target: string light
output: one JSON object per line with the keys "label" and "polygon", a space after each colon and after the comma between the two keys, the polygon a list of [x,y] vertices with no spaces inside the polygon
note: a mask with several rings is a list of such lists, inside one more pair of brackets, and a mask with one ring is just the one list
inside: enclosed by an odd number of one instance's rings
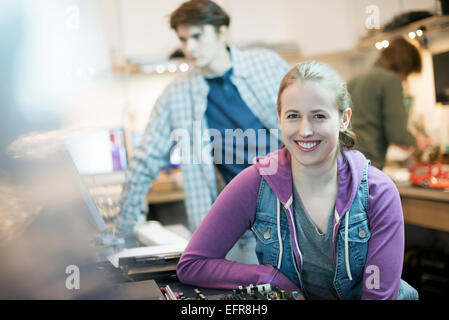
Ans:
{"label": "string light", "polygon": [[167,68],[167,70],[171,73],[176,72],[177,68],[178,67],[174,64],[169,64]]}
{"label": "string light", "polygon": [[158,65],[156,68],[156,72],[159,74],[163,74],[161,73],[165,72],[165,67],[161,65]]}
{"label": "string light", "polygon": [[382,50],[383,48],[387,48],[389,46],[389,42],[388,40],[384,40],[382,41],[376,42],[375,46],[377,50]]}
{"label": "string light", "polygon": [[408,35],[410,39],[414,39],[416,37],[416,33],[412,31],[411,33],[410,31]]}
{"label": "string light", "polygon": [[[420,38],[424,36],[424,33],[426,29],[423,26],[421,27],[415,31],[411,31],[407,34],[409,39],[413,40],[414,39],[419,40],[416,38]],[[383,40],[375,43],[375,48],[380,51],[381,50],[385,48],[388,48],[390,43],[389,42],[388,40]],[[425,37],[424,40],[425,41],[426,41]]]}
{"label": "string light", "polygon": [[190,66],[186,63],[182,63],[179,67],[179,69],[181,72],[185,72],[188,71],[189,67]]}

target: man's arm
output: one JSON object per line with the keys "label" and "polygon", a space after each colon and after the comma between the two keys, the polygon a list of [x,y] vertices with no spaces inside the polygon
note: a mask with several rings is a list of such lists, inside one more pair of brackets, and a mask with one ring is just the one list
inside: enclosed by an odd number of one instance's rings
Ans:
{"label": "man's arm", "polygon": [[130,162],[130,166],[127,172],[127,180],[124,186],[121,198],[120,205],[121,210],[117,218],[117,230],[120,235],[125,236],[131,234],[135,225],[146,220],[141,214],[142,205],[146,194],[151,187],[151,182],[157,178],[162,168],[168,164],[169,157],[169,153],[173,143],[170,138],[171,136],[171,131],[169,115],[169,109],[167,105],[167,95],[164,93],[157,101],[152,111],[149,122],[146,128],[141,145],[136,149]]}

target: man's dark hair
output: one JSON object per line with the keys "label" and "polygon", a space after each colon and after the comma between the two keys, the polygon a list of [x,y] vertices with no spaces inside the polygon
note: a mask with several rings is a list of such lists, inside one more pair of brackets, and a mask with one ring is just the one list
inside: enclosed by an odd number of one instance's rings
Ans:
{"label": "man's dark hair", "polygon": [[180,25],[194,25],[198,26],[211,25],[218,31],[221,26],[229,26],[230,22],[230,16],[219,6],[215,2],[207,0],[191,0],[184,3],[170,15],[170,27],[176,31]]}
{"label": "man's dark hair", "polygon": [[403,74],[407,76],[411,73],[415,72],[420,73],[422,68],[422,63],[420,54],[418,49],[412,44],[403,38],[400,37],[395,39],[391,42],[387,48],[382,51],[380,59],[385,66],[393,71]]}

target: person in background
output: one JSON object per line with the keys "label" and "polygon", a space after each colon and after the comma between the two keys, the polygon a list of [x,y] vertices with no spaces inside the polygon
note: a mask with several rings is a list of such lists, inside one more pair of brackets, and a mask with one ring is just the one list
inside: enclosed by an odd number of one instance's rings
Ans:
{"label": "person in background", "polygon": [[[185,283],[203,287],[234,289],[241,285],[269,283],[290,292],[298,291],[305,299],[417,299],[417,291],[401,279],[404,250],[404,224],[400,196],[394,184],[383,172],[372,166],[362,153],[351,149],[355,143],[355,136],[349,128],[351,114],[350,99],[344,80],[327,64],[311,61],[294,66],[281,82],[277,103],[277,113],[285,147],[262,158],[239,174],[226,186],[193,236],[182,256],[177,267],[178,278]],[[225,260],[226,253],[248,228],[255,233],[257,240],[256,252],[260,264],[244,264]]]}
{"label": "person in background", "polygon": [[353,113],[353,130],[357,134],[359,142],[356,148],[371,160],[372,165],[380,169],[384,168],[387,149],[390,144],[395,144],[401,147],[416,147],[419,151],[424,149],[430,144],[430,139],[422,134],[412,135],[407,128],[408,115],[405,108],[402,81],[406,81],[409,75],[414,72],[421,73],[422,65],[420,53],[416,47],[403,38],[396,38],[381,52],[379,60],[375,64],[372,69],[356,77],[348,83],[348,89],[351,96],[354,108]]}
{"label": "person in background", "polygon": [[[187,216],[191,232],[196,229],[219,193],[216,181],[221,176],[226,184],[239,172],[249,166],[256,154],[251,154],[251,150],[265,150],[262,155],[267,153],[273,140],[274,150],[279,148],[281,137],[274,129],[278,129],[275,107],[277,90],[281,80],[288,70],[288,64],[272,51],[265,49],[252,49],[243,51],[231,45],[227,46],[227,35],[230,19],[227,13],[214,2],[206,0],[192,0],[184,3],[170,15],[170,26],[177,33],[183,53],[193,68],[173,81],[164,91],[155,104],[140,147],[135,151],[130,163],[127,180],[122,196],[121,207],[117,222],[117,230],[123,235],[130,234],[134,226],[143,222],[144,218],[141,213],[144,196],[149,190],[152,181],[158,177],[160,170],[169,164],[170,151],[177,141],[173,140],[174,133],[184,130],[189,133],[182,146],[181,153],[185,152],[191,156],[189,161],[182,160],[181,166]],[[257,133],[251,138],[238,142],[226,136],[227,130],[238,130]],[[238,245],[242,248],[254,238],[249,232]],[[213,155],[209,152],[203,152],[213,143]],[[213,138],[201,136],[206,132],[213,132]],[[200,128],[201,132],[197,135],[196,128]]]}

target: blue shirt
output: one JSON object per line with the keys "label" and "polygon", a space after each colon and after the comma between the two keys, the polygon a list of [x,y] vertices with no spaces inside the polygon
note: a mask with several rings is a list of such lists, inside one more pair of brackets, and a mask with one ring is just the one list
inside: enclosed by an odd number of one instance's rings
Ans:
{"label": "blue shirt", "polygon": [[[120,213],[117,220],[117,230],[123,235],[132,233],[133,227],[145,221],[145,217],[141,214],[142,204],[149,187],[159,174],[161,170],[168,165],[170,150],[177,142],[173,133],[177,130],[191,132],[194,121],[205,119],[203,123],[205,128],[207,123],[205,116],[209,86],[203,75],[197,68],[192,68],[181,74],[166,87],[154,106],[140,146],[135,149],[127,173],[127,181],[124,186],[120,202]],[[276,110],[276,98],[281,80],[289,70],[288,64],[275,52],[265,49],[259,49],[241,50],[233,45],[229,46],[233,70],[232,79],[242,98],[253,113],[264,123],[267,128],[277,129],[276,135],[280,138]],[[213,155],[201,152],[201,160],[199,164],[187,158],[180,166],[183,176],[183,190],[189,228],[192,232],[197,228],[215,200],[218,195]],[[204,149],[211,146],[211,142],[207,139],[203,139],[203,134],[197,134],[188,139],[182,139],[181,146],[189,156],[192,151],[199,147]]]}
{"label": "blue shirt", "polygon": [[[275,150],[269,150],[270,144],[270,133],[256,116],[251,111],[241,97],[235,85],[231,81],[232,67],[227,72],[222,75],[211,78],[205,78],[209,85],[209,91],[207,99],[206,117],[209,129],[215,129],[219,135],[211,135],[211,141],[213,146],[214,162],[221,173],[226,183],[228,183],[240,172],[252,164],[252,161],[255,156],[265,156],[266,154]],[[280,146],[276,138],[272,137],[273,141],[272,143],[277,150]]]}

